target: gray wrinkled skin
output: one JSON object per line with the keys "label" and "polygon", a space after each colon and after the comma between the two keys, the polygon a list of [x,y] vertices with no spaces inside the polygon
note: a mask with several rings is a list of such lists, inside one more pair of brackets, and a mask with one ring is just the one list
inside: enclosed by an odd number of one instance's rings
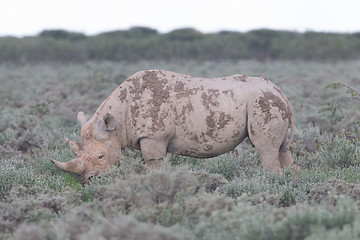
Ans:
{"label": "gray wrinkled skin", "polygon": [[[63,170],[75,173],[81,176],[85,181],[100,170],[113,165],[117,160],[121,150],[127,147],[140,149],[146,162],[150,167],[154,167],[154,160],[164,158],[167,152],[198,158],[207,158],[217,156],[233,149],[247,137],[259,152],[262,160],[263,167],[271,172],[281,174],[281,168],[294,167],[296,174],[299,169],[288,150],[288,146],[293,136],[293,121],[291,105],[280,89],[265,78],[240,75],[218,78],[200,78],[167,71],[153,70],[138,72],[127,79],[104,101],[95,113],[89,120],[81,111],[78,115],[78,119],[82,124],[81,134],[84,143],[75,143],[68,140],[68,144],[77,158],[69,162],[69,167],[52,160],[56,165]],[[289,122],[292,130],[291,138],[288,143],[287,138]],[[76,166],[76,171],[71,171],[72,166]]]}

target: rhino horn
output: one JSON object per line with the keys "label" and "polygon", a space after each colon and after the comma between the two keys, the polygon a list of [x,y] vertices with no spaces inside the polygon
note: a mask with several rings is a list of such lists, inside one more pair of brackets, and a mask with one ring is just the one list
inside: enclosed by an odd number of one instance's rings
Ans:
{"label": "rhino horn", "polygon": [[88,119],[89,121],[89,116],[84,114],[84,112],[78,112],[77,117],[78,121],[80,122],[82,126],[87,123]]}
{"label": "rhino horn", "polygon": [[71,150],[73,154],[77,156],[77,157],[81,156],[81,152],[83,149],[83,144],[78,142],[73,141],[69,139],[66,137],[64,138],[67,144]]}
{"label": "rhino horn", "polygon": [[70,173],[77,174],[79,175],[83,173],[85,169],[83,160],[80,158],[75,158],[67,162],[61,162],[51,159],[50,159],[53,164],[58,168],[62,170]]}

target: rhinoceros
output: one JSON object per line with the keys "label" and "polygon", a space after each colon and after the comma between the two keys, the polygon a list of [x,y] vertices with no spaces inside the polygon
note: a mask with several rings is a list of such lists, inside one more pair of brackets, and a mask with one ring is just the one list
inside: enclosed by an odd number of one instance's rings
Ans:
{"label": "rhinoceros", "polygon": [[[151,168],[156,168],[158,161],[170,153],[197,158],[208,158],[217,156],[232,150],[247,137],[259,152],[263,167],[271,172],[281,174],[282,168],[293,167],[298,173],[299,169],[288,149],[294,135],[293,115],[291,105],[281,90],[267,79],[262,77],[251,77],[244,75],[238,75],[216,78],[199,78],[162,70],[139,71],[127,79],[107,97],[90,119],[82,112],[78,113],[77,118],[81,124],[81,135],[83,143],[73,141],[65,139],[76,158],[66,162],[51,160],[59,169],[78,175],[83,182],[87,181],[101,170],[111,166],[117,162],[122,150],[129,147],[140,150],[147,165]],[[291,136],[288,142],[288,130],[289,122],[291,127]]]}

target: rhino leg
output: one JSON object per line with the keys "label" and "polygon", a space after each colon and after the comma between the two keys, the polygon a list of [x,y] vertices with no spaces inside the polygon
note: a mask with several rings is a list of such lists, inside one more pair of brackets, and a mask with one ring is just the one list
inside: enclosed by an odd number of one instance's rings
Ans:
{"label": "rhino leg", "polygon": [[255,146],[259,152],[261,157],[262,163],[263,168],[273,173],[280,174],[282,173],[281,167],[279,159],[279,152],[278,150],[270,149],[263,149]]}
{"label": "rhino leg", "polygon": [[[280,147],[282,144],[287,132],[288,124],[287,120],[282,119],[278,114],[272,113],[270,121],[263,117],[258,117],[262,114],[257,109],[253,112],[250,112],[248,116],[248,135],[250,140],[257,150],[259,151],[262,162],[263,167],[269,171],[274,173],[281,174],[282,172],[281,168],[288,163],[289,159],[289,153],[280,153]],[[283,164],[280,160],[280,158],[284,160]]]}
{"label": "rhino leg", "polygon": [[291,167],[294,171],[297,176],[300,171],[300,168],[294,160],[290,152],[287,148],[287,135],[286,135],[282,144],[280,148],[279,155],[280,164],[282,168],[286,168]]}
{"label": "rhino leg", "polygon": [[249,134],[249,138],[252,143],[258,151],[259,151],[262,162],[263,167],[270,172],[278,174],[282,173],[281,166],[279,158],[280,153],[279,150],[281,143],[282,142],[276,141],[272,141],[271,137],[266,133],[252,129],[252,130]]}
{"label": "rhino leg", "polygon": [[167,143],[164,142],[160,140],[151,139],[147,138],[144,138],[140,140],[140,144],[141,152],[145,161],[145,162],[149,169],[158,169],[160,165],[161,160],[165,158],[166,156]]}

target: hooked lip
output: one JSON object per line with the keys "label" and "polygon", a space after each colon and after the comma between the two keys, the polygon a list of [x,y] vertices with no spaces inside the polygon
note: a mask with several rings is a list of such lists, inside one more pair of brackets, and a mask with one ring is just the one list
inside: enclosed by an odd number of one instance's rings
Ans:
{"label": "hooked lip", "polygon": [[90,184],[91,180],[97,177],[99,173],[99,170],[93,170],[95,171],[85,172],[83,173],[78,176],[80,181],[81,181],[83,185],[88,184]]}

